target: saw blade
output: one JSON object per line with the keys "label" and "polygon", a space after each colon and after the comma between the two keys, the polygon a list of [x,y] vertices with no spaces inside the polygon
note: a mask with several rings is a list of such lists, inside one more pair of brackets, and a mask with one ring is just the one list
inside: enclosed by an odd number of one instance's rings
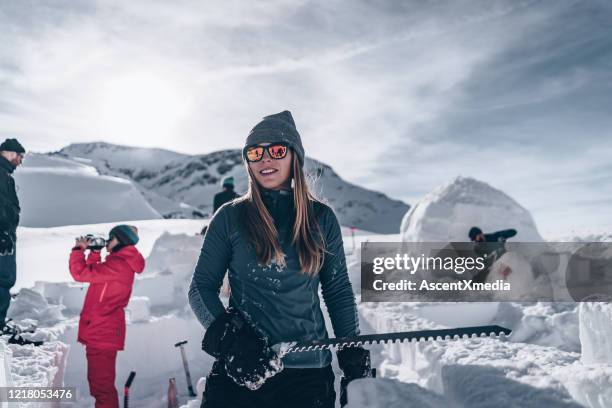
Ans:
{"label": "saw blade", "polygon": [[511,330],[497,325],[489,325],[487,326],[481,326],[456,328],[401,332],[377,334],[362,335],[350,337],[335,338],[317,341],[307,341],[292,343],[288,347],[283,349],[283,354],[290,353],[330,349],[335,348],[340,349],[346,347],[369,345],[374,344],[397,343],[408,341],[413,342],[464,339],[486,337],[496,337],[503,338],[511,333]]}

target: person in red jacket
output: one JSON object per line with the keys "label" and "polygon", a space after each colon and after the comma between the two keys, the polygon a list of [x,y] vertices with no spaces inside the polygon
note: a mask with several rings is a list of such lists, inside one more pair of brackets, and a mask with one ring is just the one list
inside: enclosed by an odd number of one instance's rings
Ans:
{"label": "person in red jacket", "polygon": [[88,381],[91,395],[96,399],[95,408],[118,408],[118,395],[115,385],[115,368],[117,351],[124,349],[126,328],[124,309],[127,305],[131,295],[135,274],[144,271],[145,260],[135,246],[139,239],[136,227],[125,225],[118,225],[110,231],[106,247],[109,253],[102,262],[100,250],[91,250],[86,259],[85,252],[89,244],[88,238],[78,238],[70,256],[69,267],[72,277],[78,282],[86,282],[90,283],[80,316],[78,335],[78,341],[85,345],[88,368]]}

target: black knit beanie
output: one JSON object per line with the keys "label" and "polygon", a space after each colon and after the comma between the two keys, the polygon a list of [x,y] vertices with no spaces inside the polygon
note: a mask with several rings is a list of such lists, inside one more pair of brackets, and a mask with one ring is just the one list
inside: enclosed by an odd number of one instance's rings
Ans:
{"label": "black knit beanie", "polygon": [[24,148],[17,140],[18,139],[8,139],[8,138],[1,144],[0,145],[0,151],[7,151],[19,153],[23,154],[26,152]]}
{"label": "black knit beanie", "polygon": [[475,226],[471,228],[468,234],[470,240],[474,241],[476,237],[477,236],[481,234],[482,234],[482,230],[479,228]]}
{"label": "black knit beanie", "polygon": [[299,159],[301,165],[303,166],[305,154],[300,135],[295,125],[292,115],[290,111],[286,110],[282,112],[264,117],[250,132],[246,140],[245,146],[243,149],[243,159],[246,160],[246,151],[248,147],[263,143],[285,142],[291,147]]}

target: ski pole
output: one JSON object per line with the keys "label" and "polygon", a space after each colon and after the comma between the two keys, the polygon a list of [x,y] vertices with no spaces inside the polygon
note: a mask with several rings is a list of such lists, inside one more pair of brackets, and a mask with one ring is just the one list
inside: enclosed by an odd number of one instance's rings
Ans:
{"label": "ski pole", "polygon": [[128,408],[129,406],[129,389],[135,377],[136,373],[135,371],[131,371],[125,384],[124,389],[124,408]]}
{"label": "ski pole", "polygon": [[186,376],[186,379],[190,398],[191,397],[195,397],[197,396],[193,388],[186,354],[184,347],[185,344],[187,344],[187,340],[183,341],[182,341],[175,344],[175,347],[179,347],[180,349],[182,360]]}

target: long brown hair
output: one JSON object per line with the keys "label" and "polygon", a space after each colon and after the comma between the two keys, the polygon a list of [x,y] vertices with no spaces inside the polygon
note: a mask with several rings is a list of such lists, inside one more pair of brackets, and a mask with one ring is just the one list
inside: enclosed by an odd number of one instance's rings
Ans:
{"label": "long brown hair", "polygon": [[[292,173],[294,184],[293,191],[295,207],[295,220],[293,228],[292,242],[296,247],[302,272],[314,277],[318,273],[323,263],[325,246],[325,240],[318,223],[315,219],[314,203],[321,202],[311,192],[307,183],[306,177],[297,157],[293,153],[292,158]],[[245,218],[243,224],[249,238],[254,245],[259,262],[264,265],[268,265],[273,261],[280,266],[286,266],[285,255],[282,250],[278,238],[278,234],[272,217],[263,202],[261,190],[247,162],[246,165],[249,178],[249,188],[246,194],[238,200],[246,204],[244,214]]]}

